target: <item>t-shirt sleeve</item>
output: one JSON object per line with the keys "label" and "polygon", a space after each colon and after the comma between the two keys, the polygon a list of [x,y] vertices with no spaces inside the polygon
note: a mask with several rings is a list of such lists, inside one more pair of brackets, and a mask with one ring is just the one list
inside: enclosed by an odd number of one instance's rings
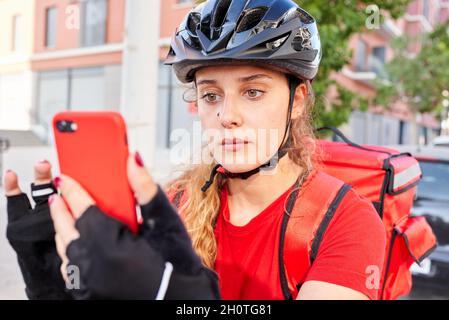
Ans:
{"label": "t-shirt sleeve", "polygon": [[360,292],[372,299],[378,299],[381,285],[380,281],[384,259],[386,243],[386,235],[385,228],[377,212],[369,201],[361,197],[351,189],[346,195],[334,215],[324,235],[315,260],[307,276],[305,281],[322,281],[346,287]]}

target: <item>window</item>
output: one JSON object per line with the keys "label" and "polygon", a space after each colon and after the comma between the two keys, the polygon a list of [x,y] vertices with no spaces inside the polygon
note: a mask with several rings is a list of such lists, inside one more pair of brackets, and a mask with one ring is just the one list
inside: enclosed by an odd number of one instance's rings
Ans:
{"label": "window", "polygon": [[82,3],[81,7],[82,9],[82,15],[81,19],[82,23],[81,30],[81,41],[80,45],[83,47],[99,45],[104,44],[106,40],[106,32],[107,10],[107,0],[87,0]]}
{"label": "window", "polygon": [[423,178],[418,187],[417,193],[418,195],[418,201],[423,200],[438,201],[449,202],[449,195],[447,191],[447,181],[449,178],[449,163],[441,161],[442,162],[420,161],[420,166],[422,170],[423,174]]}
{"label": "window", "polygon": [[17,15],[13,17],[13,23],[12,44],[12,51],[15,52],[21,52],[23,49],[22,44],[23,46],[23,18],[21,15]]}
{"label": "window", "polygon": [[[159,67],[158,100],[159,108],[157,108],[157,133],[156,146],[160,149],[167,149],[173,146],[173,142],[170,141],[172,131],[176,129],[185,129],[193,135],[194,133],[193,127],[195,122],[198,118],[197,114],[193,114],[189,112],[188,105],[183,98],[188,86],[183,85],[177,80],[171,67],[167,66],[160,62]],[[186,142],[191,143],[191,139]],[[198,138],[200,141],[201,137]]]}
{"label": "window", "polygon": [[379,76],[383,75],[384,74],[384,70],[386,57],[386,48],[384,47],[374,47],[372,51],[372,54],[370,60],[371,68],[370,68],[372,72],[374,72]]}
{"label": "window", "polygon": [[37,92],[38,90],[37,99],[37,122],[43,127],[45,134],[45,142],[49,142],[52,141],[53,135],[52,137],[51,120],[55,113],[66,110],[68,103],[68,98],[67,93],[69,89],[68,72],[67,70],[59,70],[55,71],[48,71],[39,73],[38,75]]}
{"label": "window", "polygon": [[430,21],[429,16],[430,18],[430,7],[429,0],[423,0],[423,16],[429,21]]}
{"label": "window", "polygon": [[70,75],[70,95],[69,108],[78,110],[101,109],[105,108],[105,95],[107,94],[105,91],[105,71],[104,67],[93,67],[91,68],[72,69]]}
{"label": "window", "polygon": [[52,142],[51,120],[55,113],[64,110],[118,110],[120,102],[121,69],[121,65],[109,65],[111,66],[68,69],[47,71],[38,73],[37,90],[37,117],[36,122],[42,126],[46,133],[46,142]]}
{"label": "window", "polygon": [[356,53],[356,59],[355,64],[356,62],[355,68],[356,66],[356,71],[365,71],[366,69],[366,43],[362,40],[360,39],[358,42]]}
{"label": "window", "polygon": [[56,46],[57,24],[57,10],[55,7],[51,7],[46,10],[46,27],[45,42],[45,46],[48,48],[54,47]]}

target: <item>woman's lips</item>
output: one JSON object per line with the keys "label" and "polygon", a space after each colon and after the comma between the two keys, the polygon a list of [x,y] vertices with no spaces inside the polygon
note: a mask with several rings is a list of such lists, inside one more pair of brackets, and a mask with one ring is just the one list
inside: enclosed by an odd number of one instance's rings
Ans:
{"label": "woman's lips", "polygon": [[239,138],[234,138],[232,139],[223,139],[221,144],[226,151],[237,151],[242,149],[245,145],[249,143],[247,140],[237,139]]}

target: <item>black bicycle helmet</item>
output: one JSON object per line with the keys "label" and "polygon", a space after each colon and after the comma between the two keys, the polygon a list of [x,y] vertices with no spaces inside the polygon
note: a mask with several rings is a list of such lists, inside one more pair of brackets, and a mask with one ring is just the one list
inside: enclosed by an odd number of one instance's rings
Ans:
{"label": "black bicycle helmet", "polygon": [[177,78],[182,82],[187,83],[194,81],[195,73],[199,68],[218,65],[259,64],[286,73],[289,77],[290,97],[287,118],[287,124],[281,146],[275,155],[265,164],[247,172],[239,173],[232,173],[217,165],[212,172],[209,179],[202,188],[203,193],[210,187],[216,174],[220,173],[229,178],[237,178],[246,179],[264,169],[270,169],[286,154],[291,142],[290,128],[291,124],[291,115],[295,92],[301,80],[313,80],[317,73],[321,59],[321,43],[315,19],[308,13],[291,0],[209,0],[190,11],[172,38],[171,45],[165,64],[172,65]]}
{"label": "black bicycle helmet", "polygon": [[175,73],[180,81],[186,83],[193,81],[195,72],[198,68],[210,65],[216,65],[218,61],[223,64],[230,64],[254,62],[262,62],[304,80],[311,80],[316,76],[321,58],[321,43],[315,19],[308,13],[291,0],[210,0],[195,8],[189,13],[179,27],[172,39],[171,46],[167,59],[165,63],[173,66]]}

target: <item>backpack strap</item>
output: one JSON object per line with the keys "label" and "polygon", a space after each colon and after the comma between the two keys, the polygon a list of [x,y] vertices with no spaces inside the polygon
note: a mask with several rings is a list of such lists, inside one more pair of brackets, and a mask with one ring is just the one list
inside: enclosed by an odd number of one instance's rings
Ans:
{"label": "backpack strap", "polygon": [[314,171],[304,184],[301,189],[295,188],[288,198],[287,204],[281,227],[280,238],[279,255],[280,281],[283,294],[286,299],[293,299],[295,295],[299,292],[299,287],[304,281],[310,268],[318,253],[320,243],[329,224],[334,214],[345,194],[349,191],[351,187],[340,180],[320,171]]}
{"label": "backpack strap", "polygon": [[320,224],[320,225],[317,231],[311,248],[310,259],[312,265],[317,256],[320,245],[325,232],[339,205],[346,194],[351,188],[351,186],[345,183],[339,190],[337,194],[332,202]]}

